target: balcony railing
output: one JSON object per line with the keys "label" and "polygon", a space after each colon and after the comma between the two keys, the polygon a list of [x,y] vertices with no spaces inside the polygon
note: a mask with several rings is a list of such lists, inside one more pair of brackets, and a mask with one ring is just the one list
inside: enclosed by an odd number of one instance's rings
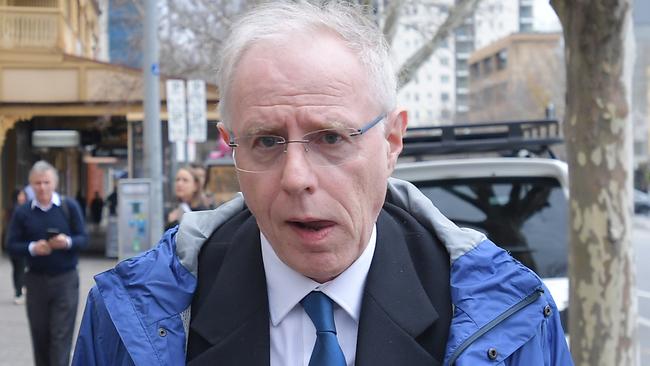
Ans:
{"label": "balcony railing", "polygon": [[58,0],[0,0],[0,6],[24,7],[41,7],[58,8]]}
{"label": "balcony railing", "polygon": [[0,7],[0,48],[8,49],[29,48],[53,48],[57,47],[59,39],[59,24],[60,14],[58,9],[15,7]]}

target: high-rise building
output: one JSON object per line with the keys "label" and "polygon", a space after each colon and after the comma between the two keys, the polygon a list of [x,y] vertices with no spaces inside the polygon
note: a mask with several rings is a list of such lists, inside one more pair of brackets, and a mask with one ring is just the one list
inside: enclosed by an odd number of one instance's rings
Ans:
{"label": "high-rise building", "polygon": [[134,0],[109,0],[108,9],[108,41],[109,57],[111,62],[135,68],[142,68],[142,63],[141,41],[143,36],[142,20],[137,10]]}
{"label": "high-rise building", "polygon": [[[449,37],[440,44],[432,56],[421,65],[412,80],[403,86],[398,93],[398,104],[407,110],[409,115],[409,125],[414,126],[447,123],[452,122],[455,101],[454,49],[453,37]],[[453,0],[440,0],[436,1],[406,4],[402,10],[398,30],[392,45],[393,54],[398,67],[410,57],[427,41],[432,37],[435,31],[447,16],[449,7],[453,4]]]}

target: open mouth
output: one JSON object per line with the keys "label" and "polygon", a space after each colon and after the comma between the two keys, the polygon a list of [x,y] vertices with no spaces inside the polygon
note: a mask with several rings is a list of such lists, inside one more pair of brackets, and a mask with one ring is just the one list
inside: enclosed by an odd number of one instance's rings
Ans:
{"label": "open mouth", "polygon": [[326,228],[330,227],[334,225],[334,223],[330,221],[289,221],[291,225],[303,230],[315,231],[319,231]]}

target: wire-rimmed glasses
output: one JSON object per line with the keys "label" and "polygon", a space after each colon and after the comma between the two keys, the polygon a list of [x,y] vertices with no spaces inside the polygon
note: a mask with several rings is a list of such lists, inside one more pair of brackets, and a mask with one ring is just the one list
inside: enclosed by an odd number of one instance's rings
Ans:
{"label": "wire-rimmed glasses", "polygon": [[237,170],[245,172],[258,173],[277,169],[290,143],[299,143],[303,144],[307,160],[315,166],[335,166],[340,165],[358,156],[357,137],[362,135],[376,125],[386,117],[386,113],[382,113],[360,129],[350,128],[334,128],[318,130],[307,133],[299,140],[289,140],[285,137],[274,135],[248,135],[231,138],[228,145],[233,148],[233,156]]}

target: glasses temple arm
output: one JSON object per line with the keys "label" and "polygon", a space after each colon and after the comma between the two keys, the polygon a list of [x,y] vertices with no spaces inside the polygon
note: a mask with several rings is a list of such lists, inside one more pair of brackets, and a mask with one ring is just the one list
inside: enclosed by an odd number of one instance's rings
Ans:
{"label": "glasses temple arm", "polygon": [[365,126],[357,130],[358,134],[362,134],[366,132],[377,124],[385,118],[387,114],[384,112],[378,116],[370,122]]}

